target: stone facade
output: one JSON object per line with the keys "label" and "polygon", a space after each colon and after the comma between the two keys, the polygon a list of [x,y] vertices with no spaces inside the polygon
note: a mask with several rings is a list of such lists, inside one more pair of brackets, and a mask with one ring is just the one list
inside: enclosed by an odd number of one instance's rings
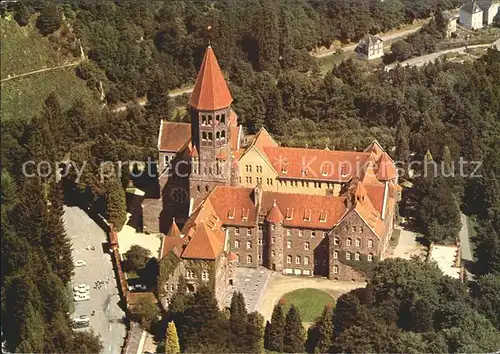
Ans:
{"label": "stone facade", "polygon": [[[159,137],[159,166],[162,171],[182,161],[182,174],[171,176],[163,188],[164,211],[160,218],[168,218],[168,212],[177,210],[175,202],[189,204],[189,211],[173,221],[167,235],[163,238],[160,259],[159,293],[163,304],[167,306],[177,287],[179,277],[183,277],[188,285],[188,291],[194,292],[200,285],[207,284],[214,292],[219,302],[233,279],[233,267],[251,267],[264,266],[274,271],[300,276],[322,276],[340,280],[362,280],[365,276],[362,269],[384,257],[395,222],[397,203],[400,199],[397,172],[394,163],[377,141],[361,152],[280,147],[264,128],[242,149],[240,143],[243,139],[236,115],[230,106],[232,100],[212,50],[208,48],[190,101],[191,124],[162,122]],[[222,97],[212,97],[221,91]],[[183,227],[180,231],[175,220]]]}

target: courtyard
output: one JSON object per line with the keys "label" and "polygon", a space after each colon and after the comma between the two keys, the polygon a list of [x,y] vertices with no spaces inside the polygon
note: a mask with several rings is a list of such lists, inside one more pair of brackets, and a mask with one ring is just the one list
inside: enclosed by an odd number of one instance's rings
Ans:
{"label": "courtyard", "polygon": [[334,302],[341,295],[352,290],[366,287],[366,282],[360,282],[336,281],[320,277],[304,277],[286,276],[276,272],[271,272],[265,288],[261,296],[257,309],[264,317],[265,320],[270,320],[273,308],[278,301],[286,294],[299,289],[316,289],[324,292],[331,296]]}
{"label": "courtyard", "polygon": [[293,305],[298,309],[302,321],[306,323],[314,322],[321,314],[325,306],[328,305],[334,307],[335,299],[326,292],[321,290],[310,288],[305,288],[303,289],[299,289],[283,295],[283,297],[279,300],[283,305],[283,309],[285,313],[288,312],[289,308]]}

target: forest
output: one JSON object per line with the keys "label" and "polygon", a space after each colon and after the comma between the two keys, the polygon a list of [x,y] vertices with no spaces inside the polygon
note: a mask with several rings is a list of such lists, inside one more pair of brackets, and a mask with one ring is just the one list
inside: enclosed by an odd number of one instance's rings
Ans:
{"label": "forest", "polygon": [[[100,183],[97,172],[100,161],[156,158],[156,139],[160,119],[187,119],[182,115],[171,118],[175,109],[186,104],[185,99],[173,101],[167,97],[170,90],[193,82],[208,40],[207,24],[212,24],[211,43],[229,82],[239,120],[249,134],[265,126],[283,145],[338,149],[364,149],[375,137],[404,168],[411,161],[443,162],[448,170],[461,159],[482,162],[478,178],[441,176],[412,179],[413,187],[404,190],[400,211],[430,242],[451,243],[457,236],[460,211],[477,219],[476,260],[473,270],[480,278],[470,295],[460,285],[442,277],[432,265],[384,262],[375,272],[370,286],[372,295],[348,294],[339,300],[332,320],[328,309],[322,322],[335,324],[320,332],[324,339],[319,350],[315,334],[303,335],[306,350],[385,352],[413,350],[428,352],[454,351],[493,351],[499,326],[500,217],[500,52],[492,50],[472,64],[436,63],[420,68],[397,68],[389,72],[366,70],[350,60],[342,63],[323,76],[308,51],[316,46],[357,39],[367,32],[375,33],[434,14],[438,5],[446,9],[457,5],[451,1],[426,0],[346,1],[259,1],[125,2],[69,1],[47,8],[46,2],[29,0],[14,9],[17,22],[41,10],[47,18],[38,22],[45,34],[57,27],[57,19],[64,15],[82,41],[90,59],[75,71],[92,88],[102,79],[108,105],[147,96],[149,104],[115,114],[95,102],[79,101],[67,110],[61,109],[56,92],[46,99],[44,110],[31,116],[2,122],[1,156],[2,176],[2,273],[1,304],[3,337],[10,352],[98,352],[100,344],[96,334],[71,331],[67,310],[66,286],[72,274],[71,245],[61,222],[63,203],[91,207],[119,225],[124,221],[126,175]],[[213,321],[212,326],[227,326],[232,317],[226,314],[224,324],[206,292],[198,299],[210,310],[203,319],[197,318],[196,301],[188,299],[188,322],[177,324],[182,348],[189,347],[183,336],[198,344],[193,351],[222,344],[221,351],[254,347],[256,338],[262,337],[263,345],[270,346],[268,337],[254,333],[258,315],[245,314],[242,325],[251,336],[244,345],[238,342],[212,342],[207,332],[183,331],[184,326],[198,328],[203,321]],[[29,179],[21,174],[24,161],[62,161],[66,159],[89,165],[79,182],[72,173],[56,184],[53,178]],[[402,268],[400,283],[388,287],[385,276]],[[288,316],[290,330],[298,331],[296,313]],[[470,333],[491,333],[491,341],[484,337],[471,338]],[[375,339],[371,324],[383,334]],[[466,175],[472,174],[471,165],[465,166]],[[279,351],[283,336],[277,333]],[[383,294],[395,294],[393,302]],[[236,333],[233,338],[246,338]]]}

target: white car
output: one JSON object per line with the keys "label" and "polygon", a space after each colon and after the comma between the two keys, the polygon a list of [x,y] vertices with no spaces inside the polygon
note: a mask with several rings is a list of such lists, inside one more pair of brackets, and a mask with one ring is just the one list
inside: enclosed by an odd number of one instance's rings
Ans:
{"label": "white car", "polygon": [[87,266],[87,263],[85,261],[81,260],[77,260],[76,262],[75,260],[75,267],[80,267]]}
{"label": "white car", "polygon": [[83,295],[79,294],[76,294],[74,297],[74,301],[77,302],[85,301],[90,300],[90,295],[88,294]]}
{"label": "white car", "polygon": [[76,289],[78,290],[74,290],[74,294],[77,295],[86,295],[86,294],[90,295],[90,290],[84,289]]}
{"label": "white car", "polygon": [[80,284],[75,286],[74,285],[73,290],[76,292],[80,290],[90,291],[90,286],[86,284]]}

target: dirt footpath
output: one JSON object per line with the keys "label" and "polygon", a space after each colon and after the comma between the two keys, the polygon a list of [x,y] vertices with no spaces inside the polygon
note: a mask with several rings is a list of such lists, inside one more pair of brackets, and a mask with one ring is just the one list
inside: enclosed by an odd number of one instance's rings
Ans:
{"label": "dirt footpath", "polygon": [[274,306],[283,295],[292,291],[303,288],[312,288],[325,291],[331,295],[336,299],[342,294],[350,291],[354,289],[367,286],[365,282],[353,282],[335,281],[324,278],[306,277],[299,277],[287,276],[273,272],[269,279],[266,287],[261,297],[258,307],[258,311],[264,316],[265,320],[270,320],[272,312]]}

